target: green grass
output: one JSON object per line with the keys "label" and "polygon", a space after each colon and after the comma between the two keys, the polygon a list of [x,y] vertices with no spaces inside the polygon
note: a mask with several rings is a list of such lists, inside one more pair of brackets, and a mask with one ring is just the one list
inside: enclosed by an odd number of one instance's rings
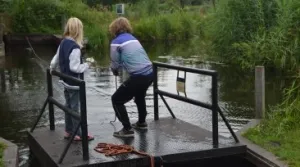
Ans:
{"label": "green grass", "polygon": [[0,144],[0,167],[4,167],[3,156],[4,149],[6,148],[5,144],[1,143]]}
{"label": "green grass", "polygon": [[285,95],[284,101],[279,105],[271,108],[266,117],[259,125],[249,130],[243,135],[252,141],[256,144],[259,145],[277,156],[282,160],[287,162],[291,167],[300,167],[300,142],[299,138],[300,134],[300,96],[299,81],[298,78],[290,88],[286,90]]}
{"label": "green grass", "polygon": [[279,157],[279,159],[288,163],[290,167],[300,167],[300,142],[299,138],[300,134],[300,128],[297,128],[291,131],[287,131],[282,134],[282,135],[278,136],[267,133],[263,133],[258,131],[257,128],[253,128],[255,129],[250,129],[245,135],[245,136],[256,144],[259,145],[267,150],[271,152],[278,157]]}

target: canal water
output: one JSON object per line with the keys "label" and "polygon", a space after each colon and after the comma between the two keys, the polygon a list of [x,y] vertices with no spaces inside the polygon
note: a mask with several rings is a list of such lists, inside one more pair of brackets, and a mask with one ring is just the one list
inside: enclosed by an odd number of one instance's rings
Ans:
{"label": "canal water", "polygon": [[[0,108],[0,136],[20,145],[20,166],[23,167],[27,166],[28,156],[29,150],[26,144],[26,130],[31,127],[46,97],[46,78],[45,71],[48,66],[50,61],[56,50],[54,46],[33,46],[38,57],[28,54],[28,46],[16,46],[10,47],[5,58],[0,58],[0,75],[1,79]],[[198,46],[182,44],[168,44],[161,43],[157,44],[145,44],[145,48],[148,53],[151,60],[172,64],[204,69],[218,70],[219,76],[219,104],[234,130],[237,131],[251,119],[254,118],[254,75],[253,71],[241,71],[239,67],[227,66],[222,64],[206,63],[202,63],[206,56]],[[112,74],[108,68],[109,64],[109,56],[102,51],[96,51],[85,54],[89,57],[94,57],[98,63],[89,69],[85,74],[87,96],[88,124],[104,124],[114,119],[114,114],[111,105],[110,98],[116,88],[115,79],[117,79],[117,85],[119,85],[128,77],[125,73],[116,78]],[[211,131],[211,111],[175,100],[167,98],[168,103],[177,117],[183,120],[202,127]],[[192,74],[187,73],[186,94],[180,95],[205,102],[210,103],[211,99],[211,78],[207,76]],[[282,97],[281,92],[290,82],[271,72],[266,74],[266,101],[267,105],[274,105],[278,103]],[[158,74],[159,88],[172,93],[177,93],[176,88],[176,84],[177,70],[158,69]],[[150,87],[147,93],[147,100],[148,118],[153,120],[153,98],[152,87]],[[53,86],[55,98],[64,102],[63,97],[63,89],[57,82],[57,78],[54,78]],[[126,104],[131,119],[137,119],[137,110],[133,100]],[[219,128],[220,134],[229,137],[231,137],[223,121],[219,117]],[[56,124],[64,124],[64,114],[60,110],[56,109]],[[160,117],[170,117],[170,115],[164,105],[160,100]],[[48,125],[47,114],[45,114],[38,126],[44,126]],[[181,71],[179,76],[184,76]]]}

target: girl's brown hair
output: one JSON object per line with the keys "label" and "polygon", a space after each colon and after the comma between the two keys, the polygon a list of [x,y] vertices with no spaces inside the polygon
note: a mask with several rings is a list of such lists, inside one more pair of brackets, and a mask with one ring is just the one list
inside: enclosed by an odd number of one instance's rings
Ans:
{"label": "girl's brown hair", "polygon": [[121,33],[132,33],[132,28],[128,19],[124,17],[120,17],[116,19],[109,25],[109,32],[114,36],[115,36]]}

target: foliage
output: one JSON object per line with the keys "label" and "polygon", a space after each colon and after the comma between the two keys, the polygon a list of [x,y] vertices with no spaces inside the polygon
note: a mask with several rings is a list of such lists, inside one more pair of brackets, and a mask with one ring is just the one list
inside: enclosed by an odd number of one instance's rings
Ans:
{"label": "foliage", "polygon": [[[108,45],[110,38],[108,31],[108,24],[118,16],[115,13],[104,9],[100,6],[91,8],[80,0],[25,0],[13,0],[12,3],[11,13],[13,17],[13,31],[19,33],[54,33],[62,34],[62,22],[63,18],[68,18],[74,16],[80,18],[84,24],[85,37],[88,37],[90,48],[102,48]],[[199,13],[195,12],[182,11],[176,2],[172,0],[170,0],[160,4],[158,0],[140,0],[130,5],[126,5],[126,13],[125,17],[129,18],[133,26],[134,33],[139,39],[144,41],[159,40],[180,40],[190,38],[201,32],[198,30],[200,22],[202,22],[202,17],[199,17]]]}
{"label": "foliage", "polygon": [[13,21],[13,31],[16,32],[23,33],[30,32],[49,33],[54,31],[56,32],[60,29],[61,25],[61,24],[60,20],[63,13],[63,9],[57,1],[39,0],[14,0],[13,3],[12,9]]}
{"label": "foliage", "polygon": [[296,71],[297,65],[299,62],[299,47],[298,40],[300,34],[298,29],[299,25],[299,21],[300,13],[299,11],[300,7],[300,2],[291,0],[283,4],[279,4],[280,6],[277,13],[278,16],[276,22],[276,26],[274,26],[268,31],[263,29],[253,36],[254,37],[252,41],[242,43],[237,45],[246,57],[253,58],[244,60],[250,60],[251,64],[258,64],[257,60],[259,60],[261,64],[264,64],[269,67],[272,67],[286,71]]}
{"label": "foliage", "polygon": [[4,149],[6,148],[6,145],[2,143],[0,143],[0,167],[4,167],[3,156]]}
{"label": "foliage", "polygon": [[288,0],[284,1],[280,0],[226,0],[218,2],[216,12],[210,12],[207,19],[207,23],[205,29],[206,36],[211,42],[211,54],[217,57],[228,63],[236,64],[244,68],[252,68],[256,65],[263,65],[285,71],[296,71],[299,61],[299,37],[300,1],[294,0]]}
{"label": "foliage", "polygon": [[246,132],[244,135],[255,143],[260,145],[270,151],[271,151],[282,159],[288,162],[290,166],[295,166],[295,167],[300,165],[299,150],[300,150],[298,137],[300,133],[300,111],[299,113],[300,102],[299,79],[297,79],[290,88],[285,91],[285,100],[279,105],[272,108],[268,114],[266,119],[262,121],[262,123]]}
{"label": "foliage", "polygon": [[0,0],[0,13],[6,12],[8,9],[9,11],[9,9],[11,6],[11,2],[8,0]]}
{"label": "foliage", "polygon": [[212,44],[212,53],[216,56],[220,57],[222,60],[233,63],[232,62],[239,64],[244,65],[244,60],[248,63],[252,61],[248,61],[247,52],[243,50],[246,44],[244,43],[253,42],[256,34],[260,33],[262,31],[267,32],[275,25],[277,10],[276,0],[265,1],[263,0],[224,0],[226,1],[221,1],[217,4],[216,11],[211,13],[209,17],[206,29],[207,29],[207,37],[211,40]]}

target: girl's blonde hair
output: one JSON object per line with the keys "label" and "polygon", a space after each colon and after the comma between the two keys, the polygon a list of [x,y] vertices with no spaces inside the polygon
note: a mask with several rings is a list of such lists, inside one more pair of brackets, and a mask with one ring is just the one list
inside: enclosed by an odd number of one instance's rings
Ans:
{"label": "girl's blonde hair", "polygon": [[76,17],[73,17],[69,18],[65,27],[64,33],[64,37],[69,37],[73,38],[80,47],[82,47],[83,39],[83,25],[81,21],[77,18]]}
{"label": "girl's blonde hair", "polygon": [[132,33],[132,28],[128,19],[124,17],[120,17],[116,19],[109,25],[109,32],[113,35],[115,36],[121,33]]}

